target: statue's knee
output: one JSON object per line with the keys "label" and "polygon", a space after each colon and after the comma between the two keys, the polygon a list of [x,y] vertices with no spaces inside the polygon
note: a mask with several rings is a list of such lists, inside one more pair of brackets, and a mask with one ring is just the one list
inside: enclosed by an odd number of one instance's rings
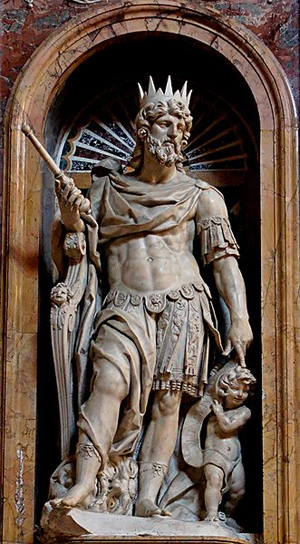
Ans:
{"label": "statue's knee", "polygon": [[221,473],[217,470],[214,469],[218,467],[212,467],[212,468],[205,470],[205,473],[207,484],[214,488],[221,488],[223,484],[223,473]]}
{"label": "statue's knee", "polygon": [[121,372],[113,365],[109,364],[103,365],[95,372],[92,385],[92,390],[100,394],[105,395],[111,396],[123,400],[127,396],[129,387],[127,382],[125,378]]}
{"label": "statue's knee", "polygon": [[245,493],[245,489],[244,487],[240,487],[238,488],[231,488],[229,492],[231,502],[238,503],[243,497]]}
{"label": "statue's knee", "polygon": [[157,404],[160,415],[167,416],[172,416],[176,414],[177,414],[180,404],[181,395],[175,392],[171,392],[167,391],[160,394]]}

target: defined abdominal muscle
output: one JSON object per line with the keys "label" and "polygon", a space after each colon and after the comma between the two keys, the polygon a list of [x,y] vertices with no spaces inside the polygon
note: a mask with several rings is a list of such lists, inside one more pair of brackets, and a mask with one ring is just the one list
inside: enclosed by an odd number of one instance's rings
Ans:
{"label": "defined abdominal muscle", "polygon": [[176,254],[164,251],[162,255],[144,252],[139,255],[127,255],[126,260],[118,259],[116,254],[111,254],[108,260],[108,276],[110,288],[124,286],[128,288],[143,292],[152,291],[163,291],[174,288],[194,280],[199,276],[199,269],[196,261],[192,254],[188,253],[182,253]]}
{"label": "defined abdominal muscle", "polygon": [[167,290],[173,287],[177,287],[200,276],[197,262],[192,253],[193,227],[187,223],[179,229],[175,229],[164,235],[155,235],[151,234],[144,236],[124,239],[120,241],[109,244],[106,249],[106,255],[108,267],[108,277],[110,288],[121,285],[141,292]]}

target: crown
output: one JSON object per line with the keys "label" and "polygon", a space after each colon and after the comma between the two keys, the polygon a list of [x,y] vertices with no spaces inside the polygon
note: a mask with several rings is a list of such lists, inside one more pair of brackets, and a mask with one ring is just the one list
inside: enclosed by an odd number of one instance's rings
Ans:
{"label": "crown", "polygon": [[160,87],[156,92],[155,86],[153,80],[151,76],[149,76],[149,80],[148,91],[144,92],[140,84],[138,83],[139,92],[140,96],[140,108],[144,108],[148,103],[152,102],[167,101],[171,99],[181,102],[189,108],[190,97],[191,99],[192,90],[187,94],[187,82],[185,82],[182,88],[181,93],[178,89],[174,94],[172,87],[171,76],[168,76],[165,92],[164,93]]}

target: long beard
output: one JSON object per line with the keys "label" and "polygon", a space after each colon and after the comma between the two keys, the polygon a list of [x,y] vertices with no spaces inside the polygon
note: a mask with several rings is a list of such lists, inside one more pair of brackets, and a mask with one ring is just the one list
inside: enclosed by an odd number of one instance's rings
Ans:
{"label": "long beard", "polygon": [[148,147],[149,152],[155,157],[159,164],[164,165],[169,167],[179,162],[183,162],[183,156],[180,149],[180,145],[173,143],[166,139],[161,141],[153,137],[149,134],[146,140]]}

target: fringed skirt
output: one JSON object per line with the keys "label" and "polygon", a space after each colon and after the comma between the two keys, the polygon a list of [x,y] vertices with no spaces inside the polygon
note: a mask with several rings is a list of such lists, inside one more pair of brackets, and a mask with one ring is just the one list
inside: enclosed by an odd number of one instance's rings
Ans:
{"label": "fringed skirt", "polygon": [[144,306],[147,312],[156,321],[156,363],[153,378],[153,390],[181,390],[193,396],[200,396],[203,392],[203,388],[207,380],[210,344],[210,332],[214,337],[217,345],[221,350],[221,343],[214,311],[211,301],[211,296],[208,288],[201,278],[193,282],[167,292],[159,292],[143,295],[131,291],[115,290],[109,292],[104,302],[104,307],[111,309],[121,309],[129,314],[136,314],[140,305]]}

